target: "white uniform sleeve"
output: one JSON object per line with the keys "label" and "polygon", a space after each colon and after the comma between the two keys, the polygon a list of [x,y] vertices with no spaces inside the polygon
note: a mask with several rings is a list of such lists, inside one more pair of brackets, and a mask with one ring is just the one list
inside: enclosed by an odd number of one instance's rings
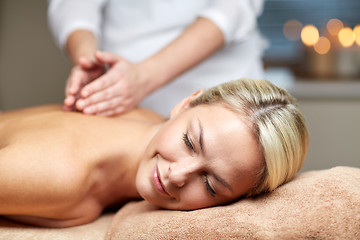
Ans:
{"label": "white uniform sleeve", "polygon": [[94,33],[97,37],[99,36],[102,18],[102,9],[107,0],[48,0],[48,18],[49,26],[57,44],[63,50],[69,35],[74,31],[79,29],[83,29],[88,30]]}
{"label": "white uniform sleeve", "polygon": [[233,42],[240,42],[246,39],[250,32],[257,27],[257,17],[262,13],[264,2],[266,0],[214,0],[209,8],[205,9],[199,15],[199,16],[207,18],[214,22],[221,30],[223,33],[225,38],[226,44]]}

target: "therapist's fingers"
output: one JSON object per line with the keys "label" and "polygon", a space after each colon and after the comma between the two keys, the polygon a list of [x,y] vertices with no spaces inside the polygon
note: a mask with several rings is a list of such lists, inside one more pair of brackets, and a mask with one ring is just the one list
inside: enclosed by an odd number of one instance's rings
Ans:
{"label": "therapist's fingers", "polygon": [[68,111],[72,111],[76,100],[75,96],[71,95],[70,95],[66,97],[64,101],[64,110]]}
{"label": "therapist's fingers", "polygon": [[99,113],[111,111],[117,108],[122,102],[122,98],[120,97],[116,97],[109,100],[103,101],[96,104],[91,105],[85,108],[84,107],[83,113],[88,114],[96,114],[98,115]]}
{"label": "therapist's fingers", "polygon": [[107,116],[111,116],[124,113],[129,111],[135,107],[138,103],[137,101],[132,101],[132,99],[125,99],[121,96],[120,96],[115,97],[115,98],[97,103],[89,106],[83,109],[83,113],[92,115]]}
{"label": "therapist's fingers", "polygon": [[80,95],[82,98],[86,98],[90,96],[91,95],[104,90],[104,89],[108,88],[113,85],[117,82],[116,78],[120,78],[113,72],[115,71],[109,71],[107,72],[94,81],[90,83],[83,87],[80,93]]}
{"label": "therapist's fingers", "polygon": [[87,84],[103,75],[105,71],[105,68],[103,64],[91,59],[85,57],[81,57],[78,62],[78,65],[74,67],[73,68],[70,75],[68,82],[70,82],[69,91],[70,94],[79,94],[80,90]]}
{"label": "therapist's fingers", "polygon": [[103,65],[95,60],[97,59],[92,59],[84,57],[80,57],[78,61],[78,65],[84,69],[88,70],[91,69],[92,69],[101,65]]}
{"label": "therapist's fingers", "polygon": [[127,112],[134,108],[136,106],[129,105],[125,105],[121,104],[113,108],[105,109],[102,111],[94,112],[90,114],[96,114],[98,116],[104,116],[108,117],[113,116],[120,114],[126,113]]}
{"label": "therapist's fingers", "polygon": [[96,115],[101,116],[108,117],[113,116],[127,112],[128,110],[122,106],[118,107],[117,107],[113,109],[106,110],[102,112],[97,113]]}
{"label": "therapist's fingers", "polygon": [[86,101],[86,105],[88,105],[95,104],[100,102],[109,100],[119,95],[118,91],[120,90],[118,86],[114,85],[111,86],[93,94],[89,97],[83,100]]}
{"label": "therapist's fingers", "polygon": [[95,54],[96,60],[101,63],[106,64],[112,65],[122,60],[123,59],[119,56],[115,54],[109,52],[105,52],[97,51]]}
{"label": "therapist's fingers", "polygon": [[84,84],[88,81],[89,77],[88,78],[88,73],[83,70],[82,70],[80,66],[74,66],[72,70],[67,81],[67,86],[66,95],[77,95]]}
{"label": "therapist's fingers", "polygon": [[113,88],[115,87],[108,87],[110,88],[105,88],[104,90],[97,92],[86,98],[81,98],[77,101],[76,105],[77,109],[82,110],[87,107],[91,105],[94,105],[104,101],[108,101],[116,97],[117,96],[116,91],[118,90]]}

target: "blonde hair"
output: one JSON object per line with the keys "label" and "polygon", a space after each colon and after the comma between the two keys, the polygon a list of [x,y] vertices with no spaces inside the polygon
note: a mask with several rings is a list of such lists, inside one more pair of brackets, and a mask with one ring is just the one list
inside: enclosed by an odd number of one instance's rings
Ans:
{"label": "blonde hair", "polygon": [[276,86],[268,81],[264,80],[241,79],[222,84],[207,90],[200,96],[190,103],[191,107],[201,104],[222,104],[234,111],[239,113],[248,118],[253,127],[254,135],[257,140],[263,155],[265,164],[259,172],[257,176],[257,182],[248,195],[251,196],[264,192],[272,191],[279,186],[291,180],[302,166],[306,157],[308,145],[308,133],[304,118],[296,105],[295,99],[283,89]]}

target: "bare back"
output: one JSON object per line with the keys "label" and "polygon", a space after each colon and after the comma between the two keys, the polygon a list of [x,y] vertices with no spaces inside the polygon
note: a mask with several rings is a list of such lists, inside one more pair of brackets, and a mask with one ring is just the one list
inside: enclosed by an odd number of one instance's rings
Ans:
{"label": "bare back", "polygon": [[43,106],[4,113],[0,115],[0,215],[21,215],[15,219],[34,224],[53,226],[68,226],[80,224],[94,220],[106,206],[126,201],[137,196],[135,186],[129,185],[134,174],[134,163],[138,156],[136,140],[141,134],[142,129],[149,125],[162,122],[163,118],[158,115],[143,109],[137,109],[127,114],[111,118],[87,116],[80,113],[64,112],[61,106]]}

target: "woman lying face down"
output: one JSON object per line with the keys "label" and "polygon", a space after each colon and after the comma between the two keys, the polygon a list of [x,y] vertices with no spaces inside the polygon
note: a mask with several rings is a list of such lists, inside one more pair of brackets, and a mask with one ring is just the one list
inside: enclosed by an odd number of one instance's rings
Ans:
{"label": "woman lying face down", "polygon": [[0,168],[2,179],[0,183],[0,214],[14,220],[36,225],[55,227],[63,227],[77,225],[89,222],[97,218],[105,208],[142,198],[162,208],[178,210],[191,210],[229,203],[243,196],[251,196],[272,190],[290,180],[302,166],[307,151],[308,135],[304,120],[290,95],[283,90],[266,81],[242,79],[223,84],[208,90],[195,93],[174,108],[168,120],[143,109],[137,109],[127,114],[111,118],[87,116],[77,113],[65,112],[57,107],[47,106],[10,112],[0,115]]}

